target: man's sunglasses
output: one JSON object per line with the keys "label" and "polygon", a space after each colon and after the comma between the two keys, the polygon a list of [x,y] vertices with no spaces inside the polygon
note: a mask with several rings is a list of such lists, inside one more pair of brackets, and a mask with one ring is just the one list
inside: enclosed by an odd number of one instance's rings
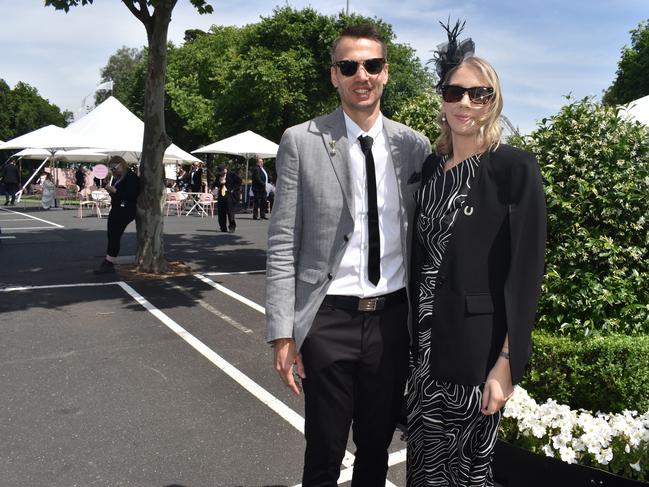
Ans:
{"label": "man's sunglasses", "polygon": [[360,64],[362,64],[367,73],[373,75],[379,74],[383,69],[386,64],[386,58],[371,58],[373,59],[368,59],[361,62],[350,60],[344,60],[333,63],[333,67],[338,67],[343,75],[348,77],[355,75]]}
{"label": "man's sunglasses", "polygon": [[476,87],[466,88],[456,85],[443,85],[440,90],[444,101],[450,103],[455,103],[461,101],[465,93],[468,93],[471,103],[484,105],[490,102],[494,94],[494,89],[491,87]]}

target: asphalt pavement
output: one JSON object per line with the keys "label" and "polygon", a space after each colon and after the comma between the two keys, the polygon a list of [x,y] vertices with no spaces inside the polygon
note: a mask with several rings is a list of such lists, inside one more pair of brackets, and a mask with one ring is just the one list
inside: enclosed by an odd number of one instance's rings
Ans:
{"label": "asphalt pavement", "polygon": [[[97,276],[92,272],[102,260],[106,243],[106,219],[98,219],[89,212],[81,219],[76,208],[44,211],[35,205],[0,207],[0,338],[0,486],[143,486],[226,487],[297,486],[300,481],[304,447],[302,398],[290,394],[271,367],[271,350],[264,340],[264,276],[267,221],[252,219],[250,214],[238,214],[236,233],[219,232],[215,217],[165,216],[165,245],[167,260],[182,261],[192,267],[191,275],[165,279],[125,280],[119,274]],[[405,486],[405,445],[397,431],[393,442],[388,486]],[[123,237],[121,254],[128,263],[135,252],[135,227],[133,223]],[[353,456],[345,459],[340,485],[348,486]]]}

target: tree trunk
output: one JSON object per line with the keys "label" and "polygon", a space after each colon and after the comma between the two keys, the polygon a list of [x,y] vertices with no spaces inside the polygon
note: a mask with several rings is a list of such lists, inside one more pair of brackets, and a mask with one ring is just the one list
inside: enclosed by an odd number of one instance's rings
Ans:
{"label": "tree trunk", "polygon": [[164,223],[163,211],[164,203],[164,176],[163,155],[170,142],[165,129],[164,106],[166,69],[167,63],[167,33],[175,0],[163,0],[158,3],[152,16],[143,22],[147,31],[149,51],[148,56],[144,103],[144,132],[142,154],[140,164],[140,178],[141,188],[138,200],[136,220],[137,230],[137,263],[139,272],[160,273],[167,270],[167,262],[164,255],[163,231]]}

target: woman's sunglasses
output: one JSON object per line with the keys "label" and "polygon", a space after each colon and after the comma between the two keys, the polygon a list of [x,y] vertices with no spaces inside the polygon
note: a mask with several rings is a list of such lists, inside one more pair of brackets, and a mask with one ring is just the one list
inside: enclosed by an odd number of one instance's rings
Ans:
{"label": "woman's sunglasses", "polygon": [[360,64],[362,64],[367,73],[373,75],[379,74],[383,69],[386,63],[386,58],[371,58],[373,59],[368,59],[361,62],[349,60],[344,60],[333,63],[333,67],[338,67],[343,75],[348,77],[355,75]]}
{"label": "woman's sunglasses", "polygon": [[490,102],[494,94],[494,89],[491,87],[476,87],[466,88],[456,85],[443,85],[440,90],[444,101],[450,103],[455,103],[461,101],[465,93],[468,93],[471,103],[484,105]]}

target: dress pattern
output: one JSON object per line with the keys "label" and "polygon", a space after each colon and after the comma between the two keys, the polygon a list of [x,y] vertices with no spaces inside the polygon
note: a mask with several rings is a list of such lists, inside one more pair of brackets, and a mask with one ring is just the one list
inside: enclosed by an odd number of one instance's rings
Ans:
{"label": "dress pattern", "polygon": [[430,376],[430,358],[431,320],[434,308],[436,279],[447,244],[452,235],[453,227],[468,195],[479,164],[479,156],[473,156],[444,172],[445,157],[435,169],[429,181],[425,182],[415,196],[421,211],[416,226],[417,238],[426,251],[418,293],[419,304],[417,322],[418,345],[417,357],[411,357],[411,372],[408,390],[408,453],[407,486],[412,487],[473,487],[494,486],[490,466],[492,452],[496,441],[501,412],[488,416],[481,414],[482,386],[462,385],[440,380]]}

